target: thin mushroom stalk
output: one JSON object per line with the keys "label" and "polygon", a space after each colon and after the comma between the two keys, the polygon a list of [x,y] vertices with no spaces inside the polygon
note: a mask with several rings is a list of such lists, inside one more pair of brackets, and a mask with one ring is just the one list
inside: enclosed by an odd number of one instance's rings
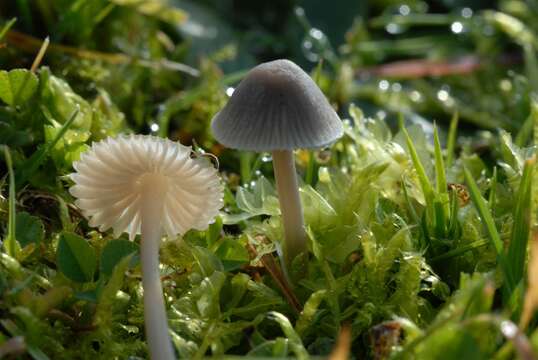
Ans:
{"label": "thin mushroom stalk", "polygon": [[286,262],[289,263],[298,255],[306,250],[306,234],[304,226],[303,213],[300,198],[293,151],[287,150],[276,150],[272,152],[273,165],[282,217],[284,231],[285,245]]}
{"label": "thin mushroom stalk", "polygon": [[175,359],[171,341],[168,331],[168,325],[159,268],[159,247],[162,233],[160,220],[164,199],[168,185],[166,181],[162,176],[150,174],[147,179],[143,179],[143,189],[141,197],[141,254],[142,280],[144,292],[144,314],[146,335],[151,359]]}
{"label": "thin mushroom stalk", "polygon": [[159,248],[163,232],[171,239],[192,229],[204,230],[214,219],[222,205],[223,189],[216,170],[207,158],[193,157],[191,148],[169,140],[151,136],[133,135],[107,139],[96,143],[73,164],[76,172],[70,176],[75,183],[70,189],[70,193],[77,198],[75,203],[89,220],[89,225],[105,231],[112,227],[116,238],[125,231],[133,241],[137,234],[141,234],[140,254],[142,270],[142,283],[144,291],[144,311],[146,335],[150,357],[154,360],[169,360],[176,359],[169,334],[163,291],[160,278]]}

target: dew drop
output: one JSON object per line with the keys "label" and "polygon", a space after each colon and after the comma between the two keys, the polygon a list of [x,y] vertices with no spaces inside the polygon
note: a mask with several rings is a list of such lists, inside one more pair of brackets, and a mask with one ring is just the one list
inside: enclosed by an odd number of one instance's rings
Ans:
{"label": "dew drop", "polygon": [[315,39],[320,40],[322,39],[324,35],[322,31],[318,29],[314,28],[313,27],[310,31],[310,35]]}
{"label": "dew drop", "polygon": [[402,90],[402,86],[401,84],[396,82],[391,85],[391,90],[395,92],[398,92]]}
{"label": "dew drop", "polygon": [[411,100],[415,102],[418,102],[422,100],[422,96],[420,92],[415,90],[413,90],[409,95]]}
{"label": "dew drop", "polygon": [[331,180],[330,174],[327,167],[320,167],[318,171],[318,178],[320,182],[325,183],[329,183]]}
{"label": "dew drop", "polygon": [[380,90],[384,91],[388,90],[390,85],[388,81],[386,80],[381,80],[378,85]]}
{"label": "dew drop", "polygon": [[395,23],[390,23],[385,26],[385,29],[388,33],[393,34],[399,34],[403,32],[404,30],[405,29],[401,26]]}
{"label": "dew drop", "polygon": [[462,9],[461,12],[462,17],[467,18],[471,18],[473,14],[473,13],[472,9],[466,7]]}
{"label": "dew drop", "polygon": [[404,4],[399,7],[399,12],[402,16],[406,16],[410,14],[410,8],[409,6]]}
{"label": "dew drop", "polygon": [[499,83],[499,87],[502,91],[507,92],[508,92],[512,90],[512,84],[509,79],[502,79]]}
{"label": "dew drop", "polygon": [[384,120],[386,118],[387,114],[385,111],[381,110],[380,110],[376,112],[376,117],[380,119],[380,120]]}
{"label": "dew drop", "polygon": [[440,101],[444,102],[448,100],[449,96],[449,92],[443,89],[444,90],[439,90],[437,93],[437,97]]}
{"label": "dew drop", "polygon": [[458,21],[451,23],[451,31],[456,34],[462,33],[464,29],[464,27],[462,23]]}
{"label": "dew drop", "polygon": [[506,321],[502,321],[501,326],[500,325],[502,333],[508,338],[513,338],[517,335],[518,331],[517,325],[516,327],[512,322],[504,320]]}

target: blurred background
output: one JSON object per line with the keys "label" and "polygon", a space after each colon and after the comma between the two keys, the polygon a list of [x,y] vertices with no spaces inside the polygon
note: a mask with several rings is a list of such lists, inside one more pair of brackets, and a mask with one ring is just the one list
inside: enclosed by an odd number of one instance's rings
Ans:
{"label": "blurred background", "polygon": [[[289,58],[309,71],[342,116],[347,117],[348,104],[356,103],[367,115],[386,119],[389,124],[397,124],[397,114],[402,114],[407,122],[422,124],[427,134],[434,121],[444,127],[457,110],[463,132],[480,139],[472,143],[478,150],[491,146],[487,130],[502,128],[513,132],[519,144],[523,144],[529,135],[530,125],[524,126],[529,114],[532,94],[538,87],[538,69],[536,63],[538,0],[466,1],[462,0],[400,1],[354,1],[274,0],[268,1],[222,0],[1,0],[0,21],[7,26],[0,50],[0,65],[3,69],[30,68],[45,38],[51,39],[42,62],[52,74],[66,80],[72,90],[108,118],[101,135],[94,131],[88,136],[95,138],[127,129],[137,132],[158,134],[190,143],[194,142],[218,154],[223,150],[213,141],[208,129],[210,119],[223,104],[245,72],[258,63],[278,58]],[[20,130],[4,124],[4,141]],[[20,139],[30,144],[38,139]]]}

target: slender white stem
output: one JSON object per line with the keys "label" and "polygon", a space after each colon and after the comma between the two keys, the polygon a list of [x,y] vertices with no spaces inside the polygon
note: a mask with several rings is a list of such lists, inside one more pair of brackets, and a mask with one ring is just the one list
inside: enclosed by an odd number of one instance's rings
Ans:
{"label": "slender white stem", "polygon": [[166,192],[166,182],[154,176],[148,176],[143,182],[141,214],[141,252],[142,280],[144,292],[144,307],[145,327],[150,356],[151,360],[174,360],[175,358],[169,333],[159,269],[159,248],[161,240],[161,218],[164,197]]}
{"label": "slender white stem", "polygon": [[306,250],[306,233],[304,227],[303,213],[299,193],[293,152],[290,150],[279,150],[272,152],[274,171],[284,228],[285,242],[284,248],[286,260],[289,263],[298,255]]}

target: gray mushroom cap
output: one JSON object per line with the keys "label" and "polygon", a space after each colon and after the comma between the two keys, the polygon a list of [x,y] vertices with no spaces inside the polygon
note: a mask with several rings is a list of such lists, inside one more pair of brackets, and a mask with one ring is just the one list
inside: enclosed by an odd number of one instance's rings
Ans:
{"label": "gray mushroom cap", "polygon": [[342,136],[343,132],[342,122],[321,91],[308,74],[290,60],[277,60],[261,64],[251,70],[237,87],[225,107],[213,118],[211,126],[215,138],[226,147],[243,150],[259,151],[287,150],[303,148],[319,148],[327,146]]}

